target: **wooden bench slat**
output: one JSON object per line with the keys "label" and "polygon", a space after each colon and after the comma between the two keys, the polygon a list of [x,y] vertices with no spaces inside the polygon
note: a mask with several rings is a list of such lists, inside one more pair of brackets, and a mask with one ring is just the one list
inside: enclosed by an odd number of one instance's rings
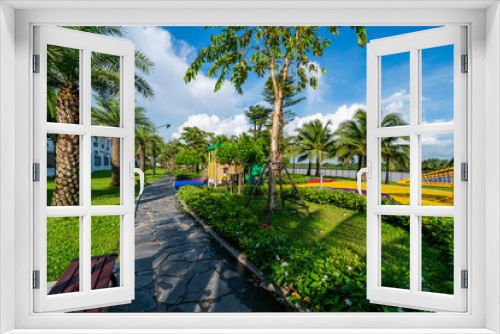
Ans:
{"label": "wooden bench slat", "polygon": [[67,286],[71,280],[75,272],[78,268],[79,264],[79,261],[75,259],[76,260],[72,260],[64,272],[56,283],[51,289],[49,293],[49,295],[57,294],[62,293]]}
{"label": "wooden bench slat", "polygon": [[107,257],[98,257],[100,258],[95,258],[91,260],[94,262],[92,268],[91,284],[91,288],[93,291],[96,287],[101,272],[104,266],[105,258]]}
{"label": "wooden bench slat", "polygon": [[[117,256],[117,253],[109,254],[108,255],[91,257],[91,290],[98,289],[108,288],[113,275],[113,270]],[[70,292],[79,291],[79,259],[72,260],[63,274],[59,279],[51,290],[49,294],[69,293]],[[101,308],[87,309],[89,310],[74,311],[74,313],[87,312],[100,312]]]}
{"label": "wooden bench slat", "polygon": [[116,256],[109,256],[105,258],[105,263],[100,274],[96,288],[97,289],[108,288],[111,277],[113,273],[113,270],[115,263]]}

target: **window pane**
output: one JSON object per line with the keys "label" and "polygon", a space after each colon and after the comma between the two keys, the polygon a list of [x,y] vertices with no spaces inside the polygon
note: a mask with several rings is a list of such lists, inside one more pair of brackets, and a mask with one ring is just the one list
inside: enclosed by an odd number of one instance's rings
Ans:
{"label": "window pane", "polygon": [[410,289],[410,235],[409,228],[410,220],[409,216],[387,216],[381,216],[382,223],[381,226],[381,238],[382,242],[381,257],[381,280],[382,286],[403,289]]}
{"label": "window pane", "polygon": [[425,49],[421,50],[421,55],[422,81],[421,85],[422,89],[421,104],[421,121],[423,124],[428,123],[435,123],[452,122],[454,119],[454,45],[449,45],[433,48]]}
{"label": "window pane", "polygon": [[47,218],[47,294],[53,294],[79,292],[79,259],[80,217],[59,217],[57,218]]}
{"label": "window pane", "polygon": [[409,102],[410,86],[410,52],[399,53],[399,54],[381,56],[381,126],[397,126],[409,124],[410,118],[410,106]]}
{"label": "window pane", "polygon": [[91,289],[101,289],[111,287],[115,287],[120,283],[116,280],[119,276],[120,246],[120,216],[93,216],[91,219],[91,240],[92,270]]}
{"label": "window pane", "polygon": [[422,183],[422,193],[421,197],[422,205],[431,206],[454,206],[454,134],[435,134],[433,135],[421,135],[422,169],[422,173],[421,177]]}
{"label": "window pane", "polygon": [[47,45],[47,122],[51,122],[73,124],[80,124],[80,101],[79,86],[80,80],[79,76],[80,66],[80,50],[52,45]]}
{"label": "window pane", "polygon": [[80,137],[76,135],[60,134],[47,134],[47,206],[76,206],[80,205],[79,197],[80,193],[80,165],[79,161],[80,153]]}
{"label": "window pane", "polygon": [[442,217],[421,217],[422,235],[422,291],[449,294],[453,294],[454,284],[454,219]]}
{"label": "window pane", "polygon": [[381,151],[381,204],[386,205],[410,205],[410,144],[409,137],[385,137],[380,139]]}
{"label": "window pane", "polygon": [[120,172],[120,154],[121,142],[120,138],[98,137],[91,137],[91,144],[92,151],[91,162],[91,205],[120,205],[120,187],[121,183]]}
{"label": "window pane", "polygon": [[120,92],[120,57],[96,52],[92,52],[92,74],[91,78],[92,82],[92,125],[100,126],[121,127]]}

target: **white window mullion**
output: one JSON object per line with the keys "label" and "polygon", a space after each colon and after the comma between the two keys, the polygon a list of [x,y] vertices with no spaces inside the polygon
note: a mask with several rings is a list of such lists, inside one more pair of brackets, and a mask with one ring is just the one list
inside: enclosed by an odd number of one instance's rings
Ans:
{"label": "white window mullion", "polygon": [[420,283],[420,265],[421,261],[420,246],[420,238],[419,217],[413,211],[419,205],[420,189],[420,178],[418,164],[419,166],[419,137],[414,131],[414,127],[418,124],[419,112],[420,81],[419,50],[414,48],[410,50],[410,129],[412,130],[409,137],[410,141],[410,208],[412,212],[410,215],[410,291],[413,294],[419,291]]}
{"label": "white window mullion", "polygon": [[[80,95],[81,93],[80,108],[81,121],[87,131],[82,137],[80,163],[80,178],[81,182],[80,195],[84,207],[90,209],[91,201],[91,153],[92,149],[91,136],[90,132],[88,131],[91,124],[91,50],[85,47],[82,52],[81,62],[80,83]],[[91,216],[88,210],[81,220],[82,222],[80,244],[81,249],[80,266],[80,283],[83,287],[82,291],[90,294],[91,285]]]}

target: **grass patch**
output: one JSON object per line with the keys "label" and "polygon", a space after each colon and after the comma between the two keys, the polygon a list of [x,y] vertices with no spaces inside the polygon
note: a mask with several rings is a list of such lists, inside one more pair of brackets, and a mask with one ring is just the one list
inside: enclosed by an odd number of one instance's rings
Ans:
{"label": "grass patch", "polygon": [[[62,218],[48,218],[47,223],[47,281],[56,281],[62,274],[72,259],[79,257],[79,217],[64,217]],[[93,216],[91,226],[91,248],[92,256],[102,255],[112,253],[116,253],[120,254],[120,216]],[[120,187],[110,187],[111,175],[111,170],[106,171],[97,171],[91,174],[91,205],[120,205]],[[150,167],[145,171],[146,183],[150,183],[168,174],[168,170],[159,168],[155,169],[155,177],[152,177]],[[47,181],[47,205],[50,206],[55,185],[54,179],[50,177]],[[137,174],[135,178],[136,182],[134,199],[138,195],[140,188],[137,184],[139,177]],[[119,256],[116,261],[119,262]]]}

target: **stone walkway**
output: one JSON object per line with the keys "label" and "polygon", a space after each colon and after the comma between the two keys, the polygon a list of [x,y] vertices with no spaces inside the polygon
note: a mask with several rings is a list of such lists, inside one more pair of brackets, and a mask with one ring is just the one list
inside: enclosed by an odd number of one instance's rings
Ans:
{"label": "stone walkway", "polygon": [[223,248],[191,218],[180,211],[178,198],[174,195],[171,177],[164,177],[147,186],[140,200],[136,217],[136,271],[135,282],[136,286],[135,299],[131,304],[111,307],[109,312],[285,312],[285,306],[277,301],[267,290],[257,286],[255,278],[238,262],[227,254]]}

